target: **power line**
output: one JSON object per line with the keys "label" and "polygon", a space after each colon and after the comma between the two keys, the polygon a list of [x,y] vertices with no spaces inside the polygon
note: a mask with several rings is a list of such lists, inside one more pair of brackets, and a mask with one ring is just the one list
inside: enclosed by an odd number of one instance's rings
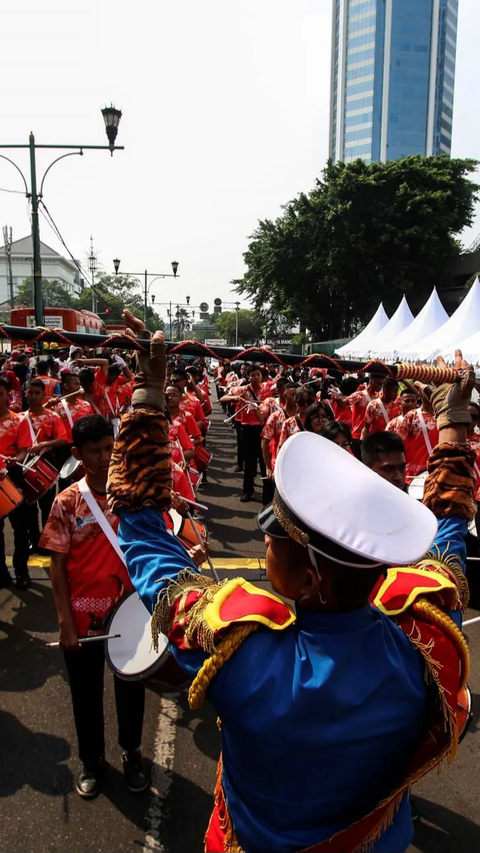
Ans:
{"label": "power line", "polygon": [[25,192],[23,191],[18,191],[13,189],[1,188],[0,186],[0,191],[9,193],[20,194],[24,196],[25,196]]}
{"label": "power line", "polygon": [[45,213],[41,211],[46,221],[50,226],[66,250],[71,259],[79,271],[97,296],[105,302],[107,306],[113,307],[106,297],[103,290],[99,291],[94,286],[88,275],[78,260],[73,255],[66,243],[60,231],[44,202],[41,200],[41,204],[45,211]]}

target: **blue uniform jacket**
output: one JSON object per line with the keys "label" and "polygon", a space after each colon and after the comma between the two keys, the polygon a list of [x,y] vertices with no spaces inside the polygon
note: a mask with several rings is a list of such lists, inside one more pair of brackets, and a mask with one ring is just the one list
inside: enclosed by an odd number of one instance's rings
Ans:
{"label": "blue uniform jacket", "polygon": [[[248,853],[293,853],[325,839],[368,813],[395,785],[424,731],[426,704],[423,660],[397,625],[370,605],[354,612],[339,614],[317,613],[298,608],[296,623],[280,633],[262,629],[249,636],[212,682],[208,695],[222,720],[223,782],[226,798],[239,842]],[[121,511],[118,535],[132,581],[147,608],[152,613],[159,593],[184,567],[196,571],[181,543],[166,532],[162,515],[150,507],[137,512]],[[378,853],[402,853],[412,841],[413,832],[410,807],[406,797],[392,824],[372,849]],[[436,543],[442,553],[448,545],[450,553],[459,554],[465,568],[467,523],[459,518],[440,520]],[[183,668],[194,676],[207,656],[202,650],[172,651]],[[460,613],[451,616],[460,624]]]}

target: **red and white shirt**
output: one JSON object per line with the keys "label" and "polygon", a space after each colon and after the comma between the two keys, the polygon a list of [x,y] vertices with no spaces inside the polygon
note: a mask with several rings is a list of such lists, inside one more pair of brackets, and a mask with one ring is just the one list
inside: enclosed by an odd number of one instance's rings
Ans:
{"label": "red and white shirt", "polygon": [[385,431],[390,421],[398,416],[400,412],[400,401],[398,398],[390,402],[385,402],[382,392],[379,396],[372,400],[367,406],[365,414],[365,425],[369,424],[369,432],[373,433],[381,431]]}
{"label": "red and white shirt", "polygon": [[361,439],[361,434],[365,424],[366,411],[367,407],[371,400],[378,396],[377,391],[371,396],[366,389],[362,390],[358,390],[346,398],[350,406],[351,412],[351,417],[352,439]]}
{"label": "red and white shirt", "polygon": [[79,399],[72,403],[66,400],[62,400],[54,407],[53,411],[58,414],[62,421],[65,429],[67,440],[72,443],[72,425],[81,418],[95,413],[91,404],[85,400]]}
{"label": "red and white shirt", "polygon": [[272,469],[274,468],[278,447],[283,426],[286,420],[287,420],[284,409],[280,408],[281,409],[276,408],[269,416],[262,431],[261,438],[269,441]]}
{"label": "red and white shirt", "polygon": [[[8,411],[5,417],[0,420],[0,456],[8,457],[16,455],[18,448],[17,444],[18,436],[18,429],[21,419],[21,415],[13,411]],[[3,468],[3,461],[0,457],[0,468]]]}
{"label": "red and white shirt", "polygon": [[66,439],[66,434],[65,427],[62,420],[59,415],[49,410],[45,410],[38,415],[33,415],[29,412],[24,413],[18,428],[18,445],[19,449],[28,448],[35,444],[61,438]]}
{"label": "red and white shirt", "polygon": [[282,427],[279,441],[277,451],[278,451],[289,437],[297,432],[304,431],[304,427],[298,416],[294,416],[286,419]]}
{"label": "red and white shirt", "polygon": [[169,439],[171,446],[171,456],[172,462],[179,464],[183,463],[183,459],[180,447],[184,451],[193,449],[194,446],[188,435],[183,424],[177,422],[173,422],[169,430]]}
{"label": "red and white shirt", "polygon": [[[427,470],[427,461],[430,454],[429,443],[432,449],[438,444],[439,438],[435,415],[425,412],[420,408],[407,413],[394,431],[404,440],[405,445],[406,471],[406,476],[408,480]],[[425,428],[426,440],[422,426],[422,420]]]}
{"label": "red and white shirt", "polygon": [[[253,390],[251,385],[242,386],[232,389],[232,394],[240,396],[245,402],[260,403],[267,399],[270,395],[271,386],[267,383],[262,383],[259,389]],[[249,406],[240,411],[240,419],[242,426],[253,425],[258,426],[262,423],[258,418],[255,411],[256,406]]]}

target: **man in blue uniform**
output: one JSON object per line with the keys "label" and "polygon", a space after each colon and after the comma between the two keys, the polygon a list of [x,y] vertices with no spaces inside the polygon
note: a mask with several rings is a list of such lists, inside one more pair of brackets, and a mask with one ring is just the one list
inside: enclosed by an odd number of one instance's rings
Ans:
{"label": "man in blue uniform", "polygon": [[[275,591],[296,603],[294,610],[280,599],[238,578],[218,584],[200,575],[180,543],[166,532],[161,512],[169,503],[168,424],[162,419],[164,356],[161,333],[155,333],[149,353],[141,355],[132,413],[124,416],[109,475],[109,505],[120,517],[119,536],[133,583],[152,615],[152,635],[167,632],[177,661],[194,680],[189,693],[190,704],[197,708],[206,696],[214,705],[222,722],[222,757],[205,850],[256,853],[345,853],[365,846],[382,853],[405,851],[413,834],[408,792],[410,785],[445,758],[453,758],[458,741],[457,700],[468,673],[468,650],[458,627],[468,594],[463,575],[467,519],[474,513],[472,455],[464,442],[473,374],[458,358],[458,382],[430,389],[437,414],[441,444],[433,451],[424,507],[385,481],[334,444],[310,433],[293,436],[278,455],[274,503],[260,512],[259,523],[266,535],[268,577]],[[126,312],[126,323],[138,330],[140,323]],[[375,608],[368,603],[374,587],[378,590]],[[418,565],[414,565],[434,543],[434,551]]]}

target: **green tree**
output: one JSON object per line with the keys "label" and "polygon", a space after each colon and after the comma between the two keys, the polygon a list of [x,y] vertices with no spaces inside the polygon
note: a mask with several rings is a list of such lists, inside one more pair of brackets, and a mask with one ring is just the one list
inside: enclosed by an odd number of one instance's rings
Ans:
{"label": "green tree", "polygon": [[[258,311],[242,309],[238,313],[238,345],[253,344],[263,338],[263,330],[266,323]],[[223,312],[216,316],[216,325],[218,336],[227,340],[227,344],[231,346],[235,345],[236,335],[236,311],[231,312]]]}
{"label": "green tree", "polygon": [[[42,284],[42,290],[44,305],[46,307],[52,307],[69,308],[73,307],[75,297],[68,293],[63,286],[58,280],[53,280],[43,279]],[[14,301],[16,306],[25,305],[28,307],[33,307],[33,278],[28,276],[17,288]]]}
{"label": "green tree", "polygon": [[453,262],[462,249],[456,235],[471,224],[479,187],[467,178],[477,167],[476,160],[413,156],[404,159],[367,165],[361,159],[349,164],[329,162],[311,192],[302,194],[285,206],[283,214],[276,221],[262,220],[252,236],[244,257],[247,268],[244,278],[234,282],[238,291],[251,297],[258,310],[270,310],[307,326],[317,340],[347,336],[356,324],[364,324],[382,299],[388,311],[394,310],[404,292],[414,312],[420,308],[435,285],[440,291],[451,284]]}

